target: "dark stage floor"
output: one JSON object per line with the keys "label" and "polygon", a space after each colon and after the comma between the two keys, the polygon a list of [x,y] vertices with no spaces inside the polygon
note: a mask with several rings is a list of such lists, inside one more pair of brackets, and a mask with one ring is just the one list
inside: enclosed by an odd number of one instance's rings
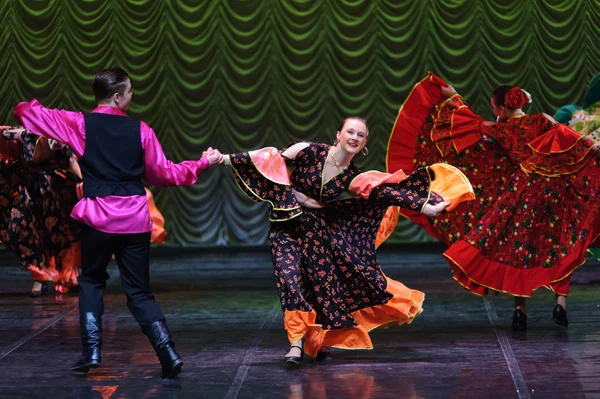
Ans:
{"label": "dark stage floor", "polygon": [[17,261],[0,253],[0,392],[2,398],[344,398],[569,398],[600,397],[600,265],[592,259],[574,274],[574,283],[568,305],[570,324],[568,330],[555,325],[551,318],[554,299],[550,292],[541,289],[528,305],[529,329],[526,333],[514,334],[509,327],[512,314],[512,298],[504,295],[482,298],[469,294],[451,279],[449,269],[438,251],[406,252],[390,249],[381,250],[380,261],[389,276],[426,293],[425,310],[411,325],[372,332],[375,349],[370,351],[350,351],[334,350],[335,360],[324,363],[306,362],[301,369],[286,372],[282,360],[288,345],[271,273],[270,258],[266,249],[244,253],[163,255],[152,260],[153,286],[185,363],[182,375],[174,380],[161,380],[158,362],[151,347],[128,311],[114,264],[105,300],[103,366],[86,376],[70,373],[69,367],[79,355],[80,343],[77,319],[77,298],[72,296],[30,299],[26,294],[30,287],[29,275],[17,266]]}

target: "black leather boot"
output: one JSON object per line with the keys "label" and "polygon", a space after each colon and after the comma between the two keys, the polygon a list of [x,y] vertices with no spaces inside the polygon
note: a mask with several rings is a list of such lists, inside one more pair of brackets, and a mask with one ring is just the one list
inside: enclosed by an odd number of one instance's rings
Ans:
{"label": "black leather boot", "polygon": [[554,309],[553,312],[553,319],[555,323],[561,326],[566,327],[568,326],[568,322],[567,313],[563,306],[559,304],[557,304]]}
{"label": "black leather boot", "polygon": [[512,328],[515,331],[525,331],[527,328],[527,316],[519,309],[515,309],[515,311],[513,315]]}
{"label": "black leather boot", "polygon": [[101,329],[101,316],[91,312],[88,312],[80,314],[80,326],[83,349],[81,357],[71,368],[72,371],[87,373],[90,368],[99,368],[101,361],[101,348],[102,344]]}
{"label": "black leather boot", "polygon": [[161,378],[173,378],[179,374],[183,365],[181,358],[175,349],[175,344],[171,337],[165,322],[163,321],[156,321],[147,327],[143,327],[142,330],[148,337],[154,348],[161,364],[162,369]]}

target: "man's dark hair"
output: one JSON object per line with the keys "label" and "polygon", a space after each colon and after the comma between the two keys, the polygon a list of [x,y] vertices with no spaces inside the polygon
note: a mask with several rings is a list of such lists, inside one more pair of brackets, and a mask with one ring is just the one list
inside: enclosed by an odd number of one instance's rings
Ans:
{"label": "man's dark hair", "polygon": [[127,73],[123,69],[117,68],[102,70],[96,74],[93,83],[93,90],[96,100],[97,101],[110,99],[115,92],[123,96],[126,82],[129,77]]}

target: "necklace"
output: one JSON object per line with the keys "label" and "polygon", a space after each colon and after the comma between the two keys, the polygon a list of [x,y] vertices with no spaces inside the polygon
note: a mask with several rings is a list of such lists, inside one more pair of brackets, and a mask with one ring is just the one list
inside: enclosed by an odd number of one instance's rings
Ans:
{"label": "necklace", "polygon": [[344,172],[348,167],[348,165],[344,166],[341,166],[341,165],[337,159],[331,153],[331,157],[333,160],[334,165],[338,168],[340,172]]}

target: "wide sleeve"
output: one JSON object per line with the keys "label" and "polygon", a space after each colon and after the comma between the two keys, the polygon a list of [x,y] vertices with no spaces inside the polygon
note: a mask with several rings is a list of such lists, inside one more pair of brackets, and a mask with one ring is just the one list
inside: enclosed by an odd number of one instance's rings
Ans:
{"label": "wide sleeve", "polygon": [[476,143],[483,133],[480,129],[484,120],[472,111],[464,102],[461,96],[456,95],[448,99],[442,95],[441,88],[448,84],[433,73],[429,73],[425,78],[415,85],[399,111],[392,129],[388,142],[386,161],[387,171],[392,173],[400,169],[410,173],[415,167],[415,155],[421,143],[420,138],[425,135],[436,147],[436,151],[443,157],[453,152],[459,152]]}
{"label": "wide sleeve", "polygon": [[414,212],[422,212],[426,203],[435,204],[442,202],[450,202],[445,210],[450,211],[463,202],[475,199],[474,190],[466,176],[458,169],[450,165],[441,163],[420,168],[408,176],[400,170],[392,174],[373,171],[362,173],[353,179],[348,190],[366,199],[371,203],[381,206],[388,207],[381,221],[376,237],[376,246],[380,245],[393,231],[400,215],[400,208]]}
{"label": "wide sleeve", "polygon": [[482,117],[473,112],[466,104],[461,96],[457,94],[449,98],[441,101],[432,114],[433,124],[433,128],[431,132],[431,138],[441,155],[445,156],[453,152],[460,153],[465,149],[475,144],[482,137],[482,125],[484,121]]}
{"label": "wide sleeve", "polygon": [[161,187],[191,185],[196,183],[199,173],[209,168],[209,162],[207,158],[203,157],[199,160],[189,160],[178,163],[174,163],[167,159],[157,138],[154,132],[149,126],[142,122],[141,130],[145,160],[145,179],[151,184]]}
{"label": "wide sleeve", "polygon": [[85,147],[85,131],[83,114],[79,112],[74,112],[62,110],[45,108],[35,99],[29,102],[21,102],[14,110],[14,115],[22,124],[27,129],[35,134],[59,141],[71,147],[75,154],[79,157],[83,155]]}
{"label": "wide sleeve", "polygon": [[461,203],[475,198],[473,189],[468,179],[459,169],[447,164],[440,163],[420,168],[408,176],[400,170],[392,174],[374,171],[362,173],[353,179],[349,187],[350,191],[372,201],[389,206],[397,206],[420,212],[426,203],[434,197],[450,203],[446,209],[451,210]]}
{"label": "wide sleeve", "polygon": [[540,119],[548,125],[543,128],[537,129],[545,132],[527,144],[531,151],[531,156],[521,162],[522,167],[525,171],[530,173],[534,172],[549,176],[556,176],[574,173],[580,169],[586,164],[586,160],[595,144],[593,140],[579,133],[564,125],[556,123],[551,123],[542,116]]}
{"label": "wide sleeve", "polygon": [[289,220],[302,214],[302,209],[297,200],[290,182],[289,173],[286,166],[286,160],[276,148],[268,147],[259,150],[233,154],[229,155],[232,169],[236,183],[243,192],[252,200],[256,202],[264,201],[270,204],[271,208],[270,220],[276,222]]}

